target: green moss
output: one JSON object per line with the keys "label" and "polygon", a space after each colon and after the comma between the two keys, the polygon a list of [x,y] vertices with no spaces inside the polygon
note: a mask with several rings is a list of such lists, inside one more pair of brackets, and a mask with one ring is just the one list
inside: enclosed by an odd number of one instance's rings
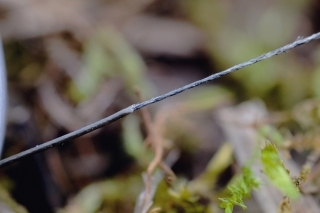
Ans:
{"label": "green moss", "polygon": [[248,167],[243,167],[242,172],[235,181],[228,186],[228,188],[230,192],[230,196],[226,198],[218,198],[222,201],[219,206],[219,207],[225,209],[225,213],[230,213],[232,212],[235,205],[237,205],[243,208],[243,209],[247,209],[244,203],[244,199],[249,198],[250,198],[251,194],[251,191],[259,186],[259,182],[257,178],[253,177],[252,170]]}

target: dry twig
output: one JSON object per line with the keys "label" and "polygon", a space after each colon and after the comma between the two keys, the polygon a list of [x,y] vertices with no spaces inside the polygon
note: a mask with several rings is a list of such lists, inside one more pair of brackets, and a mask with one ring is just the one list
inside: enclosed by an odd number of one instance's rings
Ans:
{"label": "dry twig", "polygon": [[[163,157],[164,147],[163,149],[164,141],[164,131],[166,116],[163,116],[162,113],[158,113],[158,117],[157,115],[153,122],[150,114],[145,107],[141,111],[141,116],[144,124],[147,131],[147,137],[145,141],[146,145],[150,145],[154,153],[154,158],[149,164],[147,169],[146,190],[144,201],[143,205],[145,205],[147,200],[150,200],[151,192],[152,179],[152,175],[157,166],[161,167],[164,173],[168,175],[173,179],[175,176],[173,172],[163,161]],[[143,102],[142,97],[140,92],[136,90],[136,93],[138,97],[140,102]]]}

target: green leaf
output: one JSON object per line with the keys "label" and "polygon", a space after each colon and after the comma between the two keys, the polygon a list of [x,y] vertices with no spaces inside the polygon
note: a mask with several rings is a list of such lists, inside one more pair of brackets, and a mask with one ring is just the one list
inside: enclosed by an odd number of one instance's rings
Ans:
{"label": "green leaf", "polygon": [[299,194],[299,192],[295,185],[293,183],[289,175],[289,173],[284,166],[279,156],[278,151],[276,147],[273,143],[267,142],[265,147],[262,149],[261,156],[261,161],[263,165],[263,170],[266,175],[272,184],[274,185],[282,192],[287,196],[294,199],[298,198]]}

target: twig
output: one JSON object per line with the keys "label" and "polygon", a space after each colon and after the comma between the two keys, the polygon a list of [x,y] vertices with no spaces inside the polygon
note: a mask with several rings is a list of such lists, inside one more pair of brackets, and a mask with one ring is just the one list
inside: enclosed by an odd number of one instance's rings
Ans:
{"label": "twig", "polygon": [[[150,185],[150,189],[145,188],[139,195],[137,199],[136,204],[134,211],[134,213],[147,213],[151,206],[152,206],[155,193],[157,189],[158,185],[163,178],[166,172],[162,170],[158,170],[153,174]],[[170,151],[164,161],[164,164],[168,166],[169,168],[176,162],[180,155],[179,150],[175,149],[171,151]],[[147,186],[148,179],[148,175],[144,172],[142,175],[145,186]],[[145,197],[146,198],[148,199],[146,201]]]}
{"label": "twig", "polygon": [[[145,140],[145,144],[150,146],[154,153],[154,157],[148,166],[146,176],[146,180],[144,181],[146,185],[146,189],[144,195],[144,202],[141,206],[149,206],[147,201],[151,199],[152,193],[151,194],[152,188],[151,190],[152,182],[152,175],[157,166],[161,167],[162,171],[167,174],[173,179],[175,178],[173,171],[163,162],[164,142],[164,128],[167,117],[161,113],[158,113],[152,121],[150,113],[146,108],[140,110],[142,120],[147,132],[147,136]],[[143,101],[141,94],[137,89],[136,93],[140,102],[144,102]]]}
{"label": "twig", "polygon": [[104,126],[113,122],[127,115],[132,113],[137,110],[146,106],[160,101],[167,98],[178,94],[184,91],[198,86],[243,68],[282,53],[287,52],[292,49],[296,47],[310,42],[317,39],[320,39],[320,32],[303,39],[299,39],[291,43],[273,51],[267,53],[243,63],[234,66],[228,69],[205,78],[187,85],[183,87],[176,89],[163,95],[158,96],[146,101],[140,103],[134,104],[112,115],[97,122],[65,135],[32,148],[24,151],[0,161],[0,167],[4,166],[17,161],[23,158],[45,150],[56,146],[72,139],[76,138],[93,131]]}

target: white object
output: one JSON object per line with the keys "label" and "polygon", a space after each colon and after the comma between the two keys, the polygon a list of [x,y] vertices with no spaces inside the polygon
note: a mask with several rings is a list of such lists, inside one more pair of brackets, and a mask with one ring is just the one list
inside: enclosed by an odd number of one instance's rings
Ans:
{"label": "white object", "polygon": [[4,143],[5,134],[6,124],[6,114],[7,96],[7,82],[5,64],[2,42],[0,37],[0,159],[2,154]]}

